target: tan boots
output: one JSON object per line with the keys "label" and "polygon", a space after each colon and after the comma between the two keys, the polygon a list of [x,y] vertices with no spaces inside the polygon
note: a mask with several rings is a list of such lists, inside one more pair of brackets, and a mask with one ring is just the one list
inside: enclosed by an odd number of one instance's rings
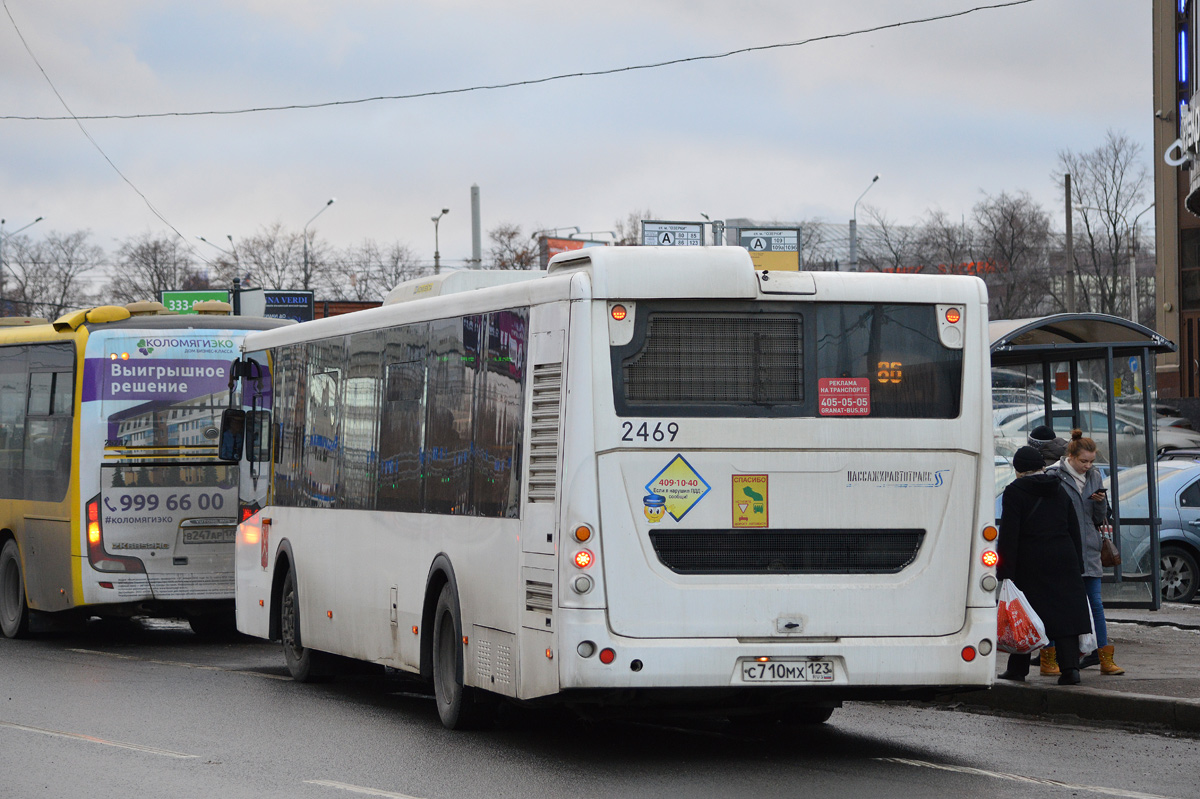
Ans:
{"label": "tan boots", "polygon": [[1114,663],[1114,646],[1111,644],[1100,648],[1098,651],[1101,673],[1105,675],[1120,675],[1125,673],[1125,670]]}
{"label": "tan boots", "polygon": [[1057,662],[1056,651],[1056,647],[1045,647],[1041,649],[1040,660],[1040,674],[1043,676],[1061,676],[1061,672]]}

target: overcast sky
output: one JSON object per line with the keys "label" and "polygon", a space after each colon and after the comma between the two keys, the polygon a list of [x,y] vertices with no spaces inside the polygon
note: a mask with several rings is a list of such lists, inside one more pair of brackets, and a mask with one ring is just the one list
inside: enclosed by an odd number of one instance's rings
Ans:
{"label": "overcast sky", "polygon": [[[423,259],[433,259],[433,215],[447,206],[440,239],[444,263],[470,257],[470,185],[481,186],[484,229],[511,221],[527,232],[560,225],[607,231],[632,211],[651,208],[659,219],[732,218],[845,221],[875,172],[883,176],[863,200],[906,222],[935,207],[958,218],[987,193],[1026,190],[1060,218],[1062,186],[1051,179],[1060,149],[1092,150],[1112,127],[1142,144],[1145,164],[1152,164],[1151,0],[1034,0],[1027,4],[862,35],[653,69],[454,95],[240,115],[87,121],[82,124],[121,172],[205,258],[218,255],[193,238],[245,237],[276,221],[298,231],[332,196],[338,199],[310,228],[339,248],[367,239],[405,242]],[[989,0],[742,0],[738,4],[713,0],[209,0],[201,3],[136,0],[4,0],[30,49],[75,115],[225,110],[427,92],[629,66],[828,35],[969,9]],[[29,235],[85,229],[108,251],[130,234],[170,232],[71,121],[25,121],[0,119],[0,211],[9,232],[43,215]],[[5,14],[0,13],[0,115],[61,116],[64,110]]]}

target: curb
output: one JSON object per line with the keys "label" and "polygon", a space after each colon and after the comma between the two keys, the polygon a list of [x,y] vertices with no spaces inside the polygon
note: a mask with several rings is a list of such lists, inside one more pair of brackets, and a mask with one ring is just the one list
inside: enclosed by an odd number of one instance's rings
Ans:
{"label": "curb", "polygon": [[959,703],[969,706],[979,706],[1026,715],[1073,715],[1083,719],[1123,723],[1152,724],[1191,734],[1200,734],[1200,699],[1180,699],[1141,694],[1116,692],[1084,687],[1055,687],[997,682],[990,690],[947,695],[939,700],[943,703]]}
{"label": "curb", "polygon": [[1118,617],[1107,616],[1105,620],[1109,623],[1124,624],[1132,624],[1147,627],[1155,627],[1162,628],[1167,627],[1180,630],[1193,631],[1200,631],[1200,625],[1175,622],[1151,620],[1125,619]]}

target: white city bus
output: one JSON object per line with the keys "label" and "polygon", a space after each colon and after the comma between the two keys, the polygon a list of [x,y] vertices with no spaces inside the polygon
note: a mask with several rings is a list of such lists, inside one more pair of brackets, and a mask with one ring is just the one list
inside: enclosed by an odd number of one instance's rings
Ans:
{"label": "white city bus", "polygon": [[597,248],[556,256],[545,273],[458,273],[400,285],[381,308],[247,336],[243,349],[272,376],[246,382],[244,403],[273,404],[273,423],[256,425],[260,509],[239,527],[235,563],[238,629],[253,636],[281,639],[288,668],[299,681],[324,674],[336,654],[412,672],[432,681],[442,722],[452,728],[479,723],[499,697],[603,705],[625,702],[822,721],[846,698],[928,697],[939,691],[991,685],[996,627],[986,289],[968,277],[756,271],[743,248]]}
{"label": "white city bus", "polygon": [[[8,319],[0,323],[0,633],[10,638],[28,635],[31,611],[74,616],[172,615],[188,617],[196,631],[233,630],[233,543],[238,511],[238,467],[217,459],[217,438],[222,410],[229,405],[229,367],[247,330],[279,327],[283,321],[230,317],[224,303],[224,315],[132,314],[128,307],[105,306],[66,314],[58,320]],[[129,306],[138,312],[157,303]]]}

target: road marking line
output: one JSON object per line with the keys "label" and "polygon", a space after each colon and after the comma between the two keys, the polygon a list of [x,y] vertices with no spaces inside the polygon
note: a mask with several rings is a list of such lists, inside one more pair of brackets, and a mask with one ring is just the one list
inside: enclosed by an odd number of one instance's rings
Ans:
{"label": "road marking line", "polygon": [[1046,778],[1031,777],[1023,775],[995,772],[977,768],[954,766],[918,760],[901,758],[873,758],[877,761],[893,763],[993,778],[1060,788],[1077,791],[1083,791],[1132,799],[1173,799],[1160,795],[1143,793],[1099,786],[1074,784]]}
{"label": "road marking line", "polygon": [[136,744],[107,740],[88,735],[39,728],[10,722],[0,721],[0,727],[35,733],[49,736],[76,740],[151,754],[182,759],[193,759],[199,757],[198,755],[187,754]]}
{"label": "road marking line", "polygon": [[324,780],[305,780],[304,782],[308,784],[337,789],[350,792],[389,799],[418,799],[405,794],[358,786],[339,782]]}
{"label": "road marking line", "polygon": [[291,677],[263,673],[254,671],[176,661],[163,660],[80,648],[68,648],[66,651],[84,654],[96,655],[119,659],[143,662],[161,665],[181,667],[203,670],[224,672],[251,676],[275,680],[290,681]]}

